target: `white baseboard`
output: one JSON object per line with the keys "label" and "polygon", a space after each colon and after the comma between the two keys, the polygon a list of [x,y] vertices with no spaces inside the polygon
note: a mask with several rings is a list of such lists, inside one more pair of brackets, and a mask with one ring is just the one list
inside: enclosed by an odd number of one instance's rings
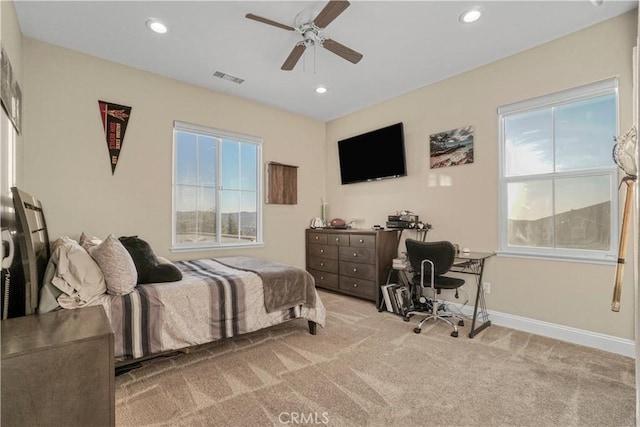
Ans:
{"label": "white baseboard", "polygon": [[[556,339],[572,343],[586,346],[629,357],[635,358],[635,342],[631,340],[560,325],[524,317],[493,311],[488,311],[491,323],[497,325]],[[461,311],[466,315],[472,316],[473,312],[473,306],[467,306]]]}

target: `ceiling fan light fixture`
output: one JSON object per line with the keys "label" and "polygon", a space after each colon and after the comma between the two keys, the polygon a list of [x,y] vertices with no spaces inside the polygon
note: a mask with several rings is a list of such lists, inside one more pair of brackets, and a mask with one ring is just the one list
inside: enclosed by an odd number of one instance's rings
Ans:
{"label": "ceiling fan light fixture", "polygon": [[327,26],[349,7],[349,1],[343,0],[330,0],[315,18],[310,17],[306,17],[299,13],[295,20],[296,24],[296,28],[250,13],[246,14],[245,17],[252,20],[290,31],[296,31],[302,35],[302,40],[296,43],[289,55],[281,66],[281,70],[287,71],[291,71],[302,57],[308,47],[314,47],[314,53],[317,45],[329,51],[354,64],[358,63],[363,57],[363,55],[334,40],[328,38],[322,37],[319,33],[324,30]]}
{"label": "ceiling fan light fixture", "polygon": [[318,94],[322,94],[326,93],[328,89],[324,86],[318,86],[317,88],[316,86],[315,92]]}
{"label": "ceiling fan light fixture", "polygon": [[163,34],[167,32],[167,27],[161,22],[156,19],[152,18],[151,18],[146,21],[146,26],[152,31],[159,34]]}
{"label": "ceiling fan light fixture", "polygon": [[462,13],[459,17],[459,21],[464,24],[467,24],[472,23],[476,21],[481,17],[482,13],[482,11],[480,7],[474,7],[470,9],[469,9]]}

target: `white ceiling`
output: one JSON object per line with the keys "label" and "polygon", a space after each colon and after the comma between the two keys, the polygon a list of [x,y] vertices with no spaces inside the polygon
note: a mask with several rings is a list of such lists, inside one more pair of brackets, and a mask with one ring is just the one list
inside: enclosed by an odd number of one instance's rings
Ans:
{"label": "white ceiling", "polygon": [[[302,35],[244,18],[248,12],[294,27],[296,15],[316,17],[327,1],[36,1],[16,0],[15,6],[23,35],[228,94],[248,99],[323,121],[329,121],[395,96],[527,49],[636,8],[638,0],[606,0],[598,7],[588,0],[545,1],[355,1],[322,32],[323,36],[337,41],[363,54],[364,58],[355,65],[322,48],[310,49],[291,72],[279,68]],[[463,11],[479,4],[485,11],[477,23],[465,25],[459,24],[458,17]],[[158,35],[146,29],[145,22],[152,17],[163,21],[170,29],[165,35]],[[211,76],[216,70],[244,79],[241,85]],[[313,89],[320,84],[330,89],[326,94],[317,95]]]}

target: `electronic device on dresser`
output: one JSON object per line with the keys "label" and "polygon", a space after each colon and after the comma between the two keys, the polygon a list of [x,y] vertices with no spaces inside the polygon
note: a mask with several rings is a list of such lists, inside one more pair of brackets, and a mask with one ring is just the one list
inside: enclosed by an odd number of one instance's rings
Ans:
{"label": "electronic device on dresser", "polygon": [[406,176],[405,152],[404,143],[403,122],[395,124],[359,135],[338,141],[338,151],[342,185],[346,184]]}
{"label": "electronic device on dresser", "polygon": [[401,229],[406,228],[414,228],[418,223],[418,215],[412,214],[402,214],[400,215],[389,215],[386,224],[387,228],[397,228]]}
{"label": "electronic device on dresser", "polygon": [[337,229],[306,229],[306,269],[313,275],[317,287],[328,289],[373,301],[379,306],[380,300],[380,286],[385,284],[387,275],[393,259],[397,256],[397,250],[399,234],[399,230],[385,230]]}

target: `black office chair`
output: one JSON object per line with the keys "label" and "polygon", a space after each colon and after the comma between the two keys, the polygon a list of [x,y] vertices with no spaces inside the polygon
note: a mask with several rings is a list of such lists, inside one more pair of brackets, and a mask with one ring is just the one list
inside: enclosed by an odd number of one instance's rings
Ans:
{"label": "black office chair", "polygon": [[[412,297],[414,309],[405,314],[404,320],[408,321],[411,315],[428,315],[420,321],[414,329],[415,334],[420,333],[425,322],[432,319],[436,321],[440,319],[453,327],[452,337],[458,337],[458,329],[452,318],[458,320],[457,324],[462,327],[464,323],[462,315],[451,311],[447,308],[445,302],[437,297],[443,289],[456,290],[455,297],[459,297],[459,288],[466,282],[462,279],[443,275],[452,268],[455,257],[455,248],[449,241],[426,242],[410,239],[406,239],[407,256],[413,273],[412,280]],[[431,288],[433,295],[431,300],[424,297],[422,292],[424,288]],[[468,294],[467,299],[462,305],[464,306],[468,300]]]}

